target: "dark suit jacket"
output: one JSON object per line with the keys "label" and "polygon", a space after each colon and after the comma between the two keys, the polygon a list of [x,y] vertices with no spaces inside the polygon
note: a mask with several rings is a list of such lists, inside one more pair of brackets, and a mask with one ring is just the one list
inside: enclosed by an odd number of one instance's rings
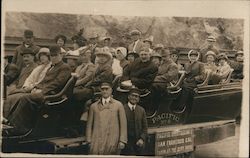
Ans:
{"label": "dark suit jacket", "polygon": [[66,83],[70,77],[71,75],[71,68],[66,64],[61,61],[62,62],[60,62],[54,66],[54,68],[48,70],[44,78],[35,88],[41,89],[44,95],[52,94],[56,94],[57,93],[64,88],[64,87]]}
{"label": "dark suit jacket", "polygon": [[187,63],[185,66],[186,76],[186,80],[184,81],[184,85],[189,86],[191,88],[195,88],[198,82],[199,83],[200,83],[204,81],[205,77],[205,71],[204,64],[198,61],[195,62],[191,64],[192,63]]}
{"label": "dark suit jacket", "polygon": [[[147,124],[146,114],[145,110],[141,107],[142,106],[136,105],[135,112],[136,116],[135,114],[135,129],[136,139],[137,139],[136,141],[140,139],[140,138],[144,140],[144,142],[146,142],[147,134],[148,125]],[[129,117],[129,112],[131,111],[127,103],[126,105],[125,103],[124,107],[126,115],[127,120],[128,120],[130,116]],[[128,133],[130,132],[129,130]]]}
{"label": "dark suit jacket", "polygon": [[[16,64],[20,71],[21,69],[21,68],[25,66],[23,62],[23,58],[21,54],[25,48],[24,43],[20,45],[16,48],[16,51],[13,57],[12,62],[14,64]],[[36,55],[40,49],[40,47],[35,45],[36,44],[33,44],[29,46],[30,47],[27,47],[35,52]]]}
{"label": "dark suit jacket", "polygon": [[158,69],[154,64],[150,61],[143,63],[138,57],[133,63],[129,64],[123,72],[123,75],[120,81],[131,80],[132,84],[136,86],[137,88],[141,89],[145,89],[150,87],[153,82],[156,75],[157,75]]}

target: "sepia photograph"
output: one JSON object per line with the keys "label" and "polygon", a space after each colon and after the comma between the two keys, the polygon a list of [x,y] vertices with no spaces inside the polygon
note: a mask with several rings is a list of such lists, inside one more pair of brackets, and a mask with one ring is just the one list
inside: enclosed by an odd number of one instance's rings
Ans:
{"label": "sepia photograph", "polygon": [[234,157],[248,157],[249,153],[249,14],[250,3],[246,1],[200,1],[98,1],[78,0],[74,1],[66,0],[56,1],[6,0],[2,2],[1,83],[1,157],[113,157],[158,156],[176,158]]}

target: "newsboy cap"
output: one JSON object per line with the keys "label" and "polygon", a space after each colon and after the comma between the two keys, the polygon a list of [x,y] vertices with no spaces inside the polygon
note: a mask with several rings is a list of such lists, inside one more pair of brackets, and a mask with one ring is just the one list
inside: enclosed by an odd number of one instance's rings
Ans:
{"label": "newsboy cap", "polygon": [[112,88],[112,86],[111,82],[107,81],[105,81],[101,83],[100,87],[101,89],[104,88]]}
{"label": "newsboy cap", "polygon": [[220,53],[220,55],[219,53],[217,57],[218,61],[222,59],[228,60],[228,58],[226,54],[224,53]]}
{"label": "newsboy cap", "polygon": [[140,89],[139,89],[135,87],[134,87],[130,89],[129,94],[138,94],[140,97],[141,92]]}
{"label": "newsboy cap", "polygon": [[130,33],[131,37],[133,35],[141,35],[141,32],[138,30],[132,30]]}
{"label": "newsboy cap", "polygon": [[52,56],[56,56],[61,53],[61,48],[58,46],[52,46],[49,48],[50,52],[51,57]]}
{"label": "newsboy cap", "polygon": [[31,30],[25,30],[24,33],[24,37],[29,38],[33,37],[33,31]]}
{"label": "newsboy cap", "polygon": [[21,53],[22,56],[26,54],[31,54],[31,55],[35,56],[35,53],[32,49],[26,48],[25,47]]}

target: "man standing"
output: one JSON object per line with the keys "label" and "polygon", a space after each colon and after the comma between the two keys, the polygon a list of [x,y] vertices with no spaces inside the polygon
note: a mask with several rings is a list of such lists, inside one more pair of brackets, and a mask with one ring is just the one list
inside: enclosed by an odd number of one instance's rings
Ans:
{"label": "man standing", "polygon": [[123,105],[118,101],[111,97],[112,91],[111,84],[107,82],[103,82],[100,87],[102,96],[101,99],[94,103],[90,107],[89,114],[86,131],[86,139],[90,146],[90,154],[101,155],[112,155],[119,154],[120,150],[124,148],[127,141],[127,127],[126,116]]}
{"label": "man standing", "polygon": [[217,55],[219,54],[219,50],[215,47],[215,44],[216,40],[214,36],[211,35],[207,37],[206,42],[200,49],[200,58],[203,63],[207,62],[206,61],[206,56],[205,56],[208,51],[212,51]]}
{"label": "man standing", "polygon": [[25,66],[24,62],[23,61],[22,52],[26,49],[24,48],[28,48],[31,49],[34,54],[36,55],[40,49],[40,47],[39,47],[34,44],[34,40],[33,31],[31,30],[26,30],[24,31],[23,44],[19,45],[16,49],[16,52],[13,57],[12,62],[14,64],[16,64],[20,71],[21,69],[21,68]]}
{"label": "man standing", "polygon": [[145,111],[142,107],[138,105],[140,98],[140,93],[139,89],[135,88],[132,88],[129,93],[128,98],[128,102],[124,107],[126,115],[127,120],[128,142],[125,148],[122,152],[122,154],[127,155],[141,155],[143,154],[143,150],[145,146],[147,135],[147,127],[148,129],[146,115]]}
{"label": "man standing", "polygon": [[128,51],[131,51],[136,53],[139,54],[141,49],[143,48],[143,43],[140,38],[141,34],[141,32],[137,30],[132,30],[130,34],[131,36],[131,40],[132,38],[133,43],[131,43],[128,47]]}
{"label": "man standing", "polygon": [[50,49],[50,53],[52,65],[51,66],[48,70],[44,78],[40,83],[35,86],[31,92],[26,94],[21,97],[15,106],[16,108],[9,114],[7,119],[9,120],[10,125],[15,126],[9,134],[14,135],[18,135],[26,133],[28,130],[34,127],[36,118],[39,110],[43,103],[44,97],[44,96],[52,94],[55,94],[62,90],[71,75],[71,71],[70,67],[66,64],[63,63],[62,58],[61,50],[59,46],[52,46]]}

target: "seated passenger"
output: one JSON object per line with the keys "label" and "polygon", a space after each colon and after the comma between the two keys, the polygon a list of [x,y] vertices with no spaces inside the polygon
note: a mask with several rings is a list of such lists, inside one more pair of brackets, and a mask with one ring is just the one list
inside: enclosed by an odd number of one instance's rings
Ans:
{"label": "seated passenger", "polygon": [[129,64],[135,61],[139,56],[137,53],[133,52],[128,52],[127,56],[126,57],[127,60]]}
{"label": "seated passenger", "polygon": [[154,47],[154,51],[160,54],[161,54],[164,49],[164,48],[163,44],[156,44]]}
{"label": "seated passenger", "polygon": [[14,110],[9,114],[7,118],[9,122],[10,125],[14,127],[8,133],[8,134],[13,135],[18,135],[26,133],[28,130],[34,127],[39,110],[43,104],[44,98],[44,96],[52,94],[55,94],[62,90],[71,75],[71,71],[69,66],[68,65],[63,63],[62,60],[61,50],[59,46],[52,46],[50,49],[50,53],[52,65],[51,66],[47,72],[43,80],[38,84],[34,88],[31,93],[26,94],[21,97],[15,106]]}
{"label": "seated passenger", "polygon": [[61,48],[61,51],[63,55],[63,57],[67,54],[65,53],[69,51],[69,48],[65,47],[66,42],[67,40],[66,36],[65,36],[61,34],[60,34],[56,36],[55,39],[56,44]]}
{"label": "seated passenger", "polygon": [[113,79],[112,69],[111,66],[112,54],[109,52],[104,52],[103,49],[96,49],[96,51],[95,55],[97,59],[97,66],[95,70],[94,74],[90,81],[85,84],[84,87],[77,89],[74,90],[74,94],[73,96],[75,103],[79,106],[84,106],[85,102],[91,99],[93,99],[94,95],[95,92],[99,92],[99,88],[100,84],[104,81],[112,81]]}
{"label": "seated passenger", "polygon": [[184,70],[184,67],[179,63],[178,58],[179,60],[179,55],[177,50],[172,50],[171,52],[171,56],[170,56],[174,63],[176,63],[178,67],[178,71],[180,71]]}
{"label": "seated passenger", "polygon": [[199,52],[195,50],[191,50],[188,54],[188,59],[189,57],[190,62],[185,65],[186,77],[183,83],[181,93],[177,99],[177,105],[174,110],[174,112],[179,113],[183,113],[187,108],[188,112],[191,112],[192,106],[193,97],[194,93],[194,88],[196,88],[198,83],[202,83],[205,78],[205,73],[204,64],[198,61],[200,53]]}
{"label": "seated passenger", "polygon": [[129,63],[126,59],[127,53],[127,49],[123,47],[119,47],[117,48],[116,49],[116,54],[115,54],[117,59],[120,61],[120,66],[121,66],[123,70],[127,67]]}
{"label": "seated passenger", "polygon": [[150,60],[150,52],[147,50],[142,50],[139,54],[140,57],[132,63],[128,65],[128,67],[124,70],[123,75],[121,79],[121,81],[129,81],[136,87],[140,89],[148,89],[150,88],[157,73],[158,69]]}
{"label": "seated passenger", "polygon": [[151,60],[158,68],[161,64],[162,58],[161,54],[157,53],[158,52],[153,52],[151,56]]}
{"label": "seated passenger", "polygon": [[231,69],[230,65],[227,63],[228,59],[228,58],[225,53],[220,53],[217,58],[219,63],[218,62],[218,67],[216,73],[212,74],[211,79],[212,84],[217,84],[221,82],[222,82],[227,79],[229,72],[230,74]]}
{"label": "seated passenger", "polygon": [[143,40],[143,46],[144,48],[149,50],[150,54],[151,53],[154,51],[151,49],[153,42],[153,36],[151,36]]}
{"label": "seated passenger", "polygon": [[217,69],[217,65],[216,67],[214,60],[215,62],[216,56],[216,54],[212,51],[208,51],[205,56],[206,58],[206,63],[204,65],[205,71],[208,72],[208,71],[212,73],[216,73]]}
{"label": "seated passenger", "polygon": [[37,65],[34,60],[35,60],[35,54],[31,49],[25,48],[21,54],[23,57],[23,61],[25,65],[21,70],[21,71],[18,77],[10,86],[7,91],[8,91],[8,94],[10,94],[17,89],[23,88],[22,87],[23,85],[28,76],[29,76],[35,67],[37,67]]}
{"label": "seated passenger", "polygon": [[229,63],[230,65],[234,70],[232,74],[232,78],[235,79],[243,79],[244,75],[243,74],[243,67],[244,55],[243,51],[238,51],[235,55],[235,61],[232,61]]}
{"label": "seated passenger", "polygon": [[12,92],[12,94],[8,96],[4,103],[3,110],[4,117],[7,117],[13,106],[19,101],[20,97],[26,94],[27,93],[31,93],[31,92],[37,84],[39,84],[44,78],[47,71],[51,66],[50,59],[50,53],[48,48],[41,48],[38,53],[38,58],[41,64],[34,69],[27,79],[26,79],[24,84],[23,87]]}
{"label": "seated passenger", "polygon": [[76,72],[75,71],[78,65],[79,55],[79,51],[77,50],[73,51],[68,51],[65,56],[64,59],[65,57],[66,62],[71,68],[72,72]]}
{"label": "seated passenger", "polygon": [[91,50],[87,50],[85,51],[81,51],[80,53],[80,57],[83,62],[82,63],[82,64],[77,67],[75,72],[78,76],[78,78],[75,85],[76,88],[83,88],[85,85],[86,84],[91,80],[94,74],[95,69],[95,65],[91,62]]}

